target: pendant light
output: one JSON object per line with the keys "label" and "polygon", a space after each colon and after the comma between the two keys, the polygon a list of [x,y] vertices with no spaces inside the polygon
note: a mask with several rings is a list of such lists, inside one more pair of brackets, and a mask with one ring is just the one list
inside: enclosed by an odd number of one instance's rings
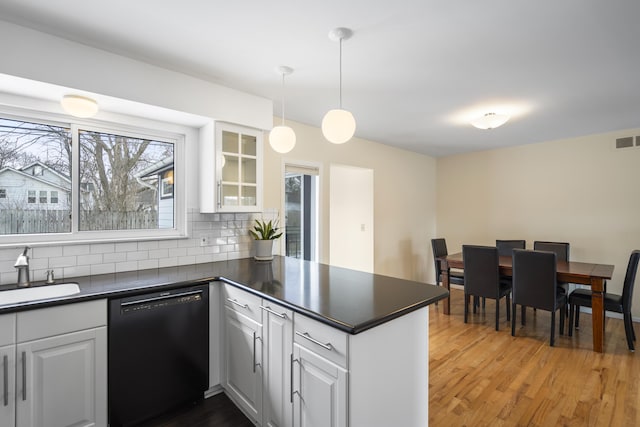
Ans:
{"label": "pendant light", "polygon": [[352,113],[346,110],[342,109],[342,41],[350,38],[354,32],[347,28],[336,28],[329,32],[329,38],[333,41],[339,41],[340,47],[339,80],[339,109],[333,109],[326,113],[322,121],[322,130],[323,134],[328,141],[338,145],[346,142],[352,138],[355,132],[356,127],[356,123]]}
{"label": "pendant light", "polygon": [[282,119],[282,125],[273,127],[269,135],[269,142],[273,150],[282,154],[287,153],[293,149],[296,143],[296,135],[292,128],[284,125],[285,116],[284,97],[284,84],[285,76],[290,74],[294,71],[292,68],[285,66],[279,66],[276,71],[282,76],[282,105],[281,109]]}

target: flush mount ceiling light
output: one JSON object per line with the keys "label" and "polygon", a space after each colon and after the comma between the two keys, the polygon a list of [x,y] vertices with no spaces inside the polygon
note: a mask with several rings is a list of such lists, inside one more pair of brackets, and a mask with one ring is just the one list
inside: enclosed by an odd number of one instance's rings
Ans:
{"label": "flush mount ceiling light", "polygon": [[98,111],[98,105],[96,101],[87,97],[76,95],[66,95],[61,99],[61,104],[65,112],[73,116],[81,118],[86,118],[93,117]]}
{"label": "flush mount ceiling light", "polygon": [[296,135],[292,128],[284,125],[285,116],[284,99],[284,84],[285,76],[290,74],[294,71],[292,68],[285,66],[279,66],[276,71],[282,76],[282,125],[273,127],[269,135],[269,142],[274,151],[282,154],[287,153],[293,149],[296,143]]}
{"label": "flush mount ceiling light", "polygon": [[326,113],[322,121],[322,130],[323,134],[328,141],[338,145],[346,142],[352,138],[355,132],[356,126],[355,120],[351,112],[342,109],[342,41],[350,38],[354,32],[347,28],[336,28],[329,32],[329,38],[333,41],[339,41],[340,47],[339,76],[339,109],[333,109]]}
{"label": "flush mount ceiling light", "polygon": [[503,125],[511,118],[507,115],[492,113],[486,113],[485,115],[471,121],[471,124],[475,127],[479,129],[493,129]]}

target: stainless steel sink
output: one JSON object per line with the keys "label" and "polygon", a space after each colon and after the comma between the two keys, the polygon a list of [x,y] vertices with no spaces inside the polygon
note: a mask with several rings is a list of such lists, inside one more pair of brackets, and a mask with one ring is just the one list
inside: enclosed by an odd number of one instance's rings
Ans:
{"label": "stainless steel sink", "polygon": [[80,292],[78,283],[72,282],[57,284],[26,288],[12,289],[13,290],[0,291],[0,305],[9,304],[61,297],[76,294]]}

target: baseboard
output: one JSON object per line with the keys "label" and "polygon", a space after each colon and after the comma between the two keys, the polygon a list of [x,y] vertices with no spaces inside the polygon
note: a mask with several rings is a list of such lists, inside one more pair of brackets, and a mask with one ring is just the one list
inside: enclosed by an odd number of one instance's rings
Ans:
{"label": "baseboard", "polygon": [[205,391],[204,396],[205,399],[214,396],[223,392],[224,391],[221,385],[217,385],[215,386],[214,386]]}

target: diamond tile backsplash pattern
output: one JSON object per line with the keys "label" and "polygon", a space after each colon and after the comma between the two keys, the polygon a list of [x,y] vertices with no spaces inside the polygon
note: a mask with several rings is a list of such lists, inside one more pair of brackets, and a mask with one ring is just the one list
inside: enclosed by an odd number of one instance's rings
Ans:
{"label": "diamond tile backsplash pattern", "polygon": [[[191,209],[187,216],[187,228],[188,238],[167,240],[151,240],[65,245],[35,246],[29,252],[30,259],[31,281],[36,282],[45,280],[47,270],[53,269],[57,282],[72,277],[203,263],[250,257],[252,246],[252,239],[248,232],[256,218],[268,220],[277,218],[279,212],[275,209],[256,214],[240,213],[202,214],[196,209]],[[0,285],[12,284],[16,283],[17,273],[13,265],[24,246],[17,246],[0,248]]]}

